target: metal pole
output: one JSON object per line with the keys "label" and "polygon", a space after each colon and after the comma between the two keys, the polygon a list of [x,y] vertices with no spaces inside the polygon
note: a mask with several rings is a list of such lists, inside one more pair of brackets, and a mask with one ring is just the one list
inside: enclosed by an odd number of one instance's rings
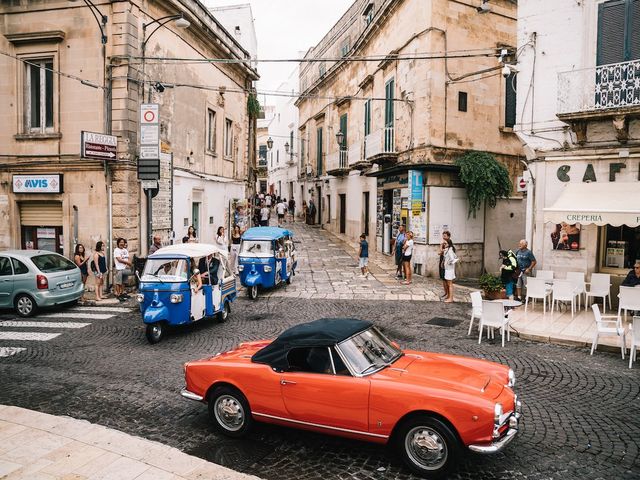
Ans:
{"label": "metal pole", "polygon": [[152,189],[146,189],[147,203],[147,245],[144,247],[148,249],[152,242],[152,234],[153,236],[152,229]]}

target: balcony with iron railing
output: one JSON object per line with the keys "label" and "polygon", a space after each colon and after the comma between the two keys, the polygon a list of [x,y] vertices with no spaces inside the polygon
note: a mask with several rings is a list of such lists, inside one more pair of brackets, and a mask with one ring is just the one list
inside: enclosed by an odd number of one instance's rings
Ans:
{"label": "balcony with iron railing", "polygon": [[375,163],[382,166],[397,163],[398,154],[395,145],[395,132],[394,127],[384,127],[366,136],[364,142],[364,160],[371,163]]}
{"label": "balcony with iron railing", "polygon": [[346,148],[342,147],[337,151],[331,153],[327,155],[327,174],[333,176],[340,177],[348,175],[350,170],[349,165],[349,152]]}
{"label": "balcony with iron railing", "polygon": [[577,121],[629,115],[640,116],[640,59],[630,61],[559,73],[558,78],[558,92],[557,115],[563,121]]}

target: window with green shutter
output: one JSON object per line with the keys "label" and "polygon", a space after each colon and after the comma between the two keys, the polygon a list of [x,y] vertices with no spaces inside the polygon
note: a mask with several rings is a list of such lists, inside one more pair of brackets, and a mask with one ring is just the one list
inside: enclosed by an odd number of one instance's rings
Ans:
{"label": "window with green shutter", "polygon": [[505,119],[504,126],[508,128],[513,128],[516,123],[516,86],[517,78],[515,72],[511,72],[506,79],[505,92]]}
{"label": "window with green shutter", "polygon": [[317,176],[321,176],[323,172],[323,127],[319,127],[317,130],[317,138],[316,142],[317,150],[317,155],[316,160],[317,164],[316,166]]}
{"label": "window with green shutter", "polygon": [[604,65],[640,59],[640,0],[611,0],[598,5],[598,12],[597,65]]}

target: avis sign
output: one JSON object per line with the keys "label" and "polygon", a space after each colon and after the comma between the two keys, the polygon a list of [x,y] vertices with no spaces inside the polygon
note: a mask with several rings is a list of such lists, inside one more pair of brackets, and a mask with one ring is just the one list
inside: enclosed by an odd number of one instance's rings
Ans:
{"label": "avis sign", "polygon": [[13,175],[12,184],[14,193],[62,193],[62,174],[36,175]]}
{"label": "avis sign", "polygon": [[98,159],[103,160],[113,160],[116,158],[117,144],[117,137],[115,136],[91,132],[82,131],[81,142],[81,154],[82,158]]}

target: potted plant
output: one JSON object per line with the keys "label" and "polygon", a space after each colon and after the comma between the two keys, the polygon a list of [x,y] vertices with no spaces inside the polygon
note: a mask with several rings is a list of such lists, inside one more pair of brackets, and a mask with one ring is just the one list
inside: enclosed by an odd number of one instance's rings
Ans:
{"label": "potted plant", "polygon": [[498,299],[505,298],[505,292],[501,278],[495,275],[488,273],[484,273],[479,279],[479,284],[482,289],[484,293],[484,298],[488,300]]}

